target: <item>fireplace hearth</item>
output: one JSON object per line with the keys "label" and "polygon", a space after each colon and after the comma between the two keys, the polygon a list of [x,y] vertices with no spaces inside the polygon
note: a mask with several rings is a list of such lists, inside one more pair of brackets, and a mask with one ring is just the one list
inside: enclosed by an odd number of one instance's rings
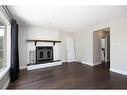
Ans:
{"label": "fireplace hearth", "polygon": [[49,62],[53,61],[53,47],[51,46],[37,46],[36,49],[36,64]]}

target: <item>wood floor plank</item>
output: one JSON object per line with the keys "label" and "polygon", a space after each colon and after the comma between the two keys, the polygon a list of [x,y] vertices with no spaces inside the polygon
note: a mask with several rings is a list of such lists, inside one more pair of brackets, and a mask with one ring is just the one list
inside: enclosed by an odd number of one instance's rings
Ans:
{"label": "wood floor plank", "polygon": [[57,66],[46,68],[35,70],[28,71],[26,70],[21,70],[21,72],[17,81],[10,83],[8,89],[127,89],[127,76],[112,72],[109,71],[109,66],[103,64],[98,66],[93,67],[79,63],[74,62],[72,63],[68,63],[58,66]]}

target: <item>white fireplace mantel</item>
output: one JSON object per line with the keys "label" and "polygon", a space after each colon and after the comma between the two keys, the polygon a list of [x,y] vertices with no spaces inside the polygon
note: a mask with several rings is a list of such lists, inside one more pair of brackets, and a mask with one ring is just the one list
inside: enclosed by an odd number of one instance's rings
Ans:
{"label": "white fireplace mantel", "polygon": [[[57,61],[55,60],[60,60],[59,57],[59,44],[56,43],[60,43],[62,41],[55,41],[55,42],[56,44],[53,43],[54,41],[52,40],[27,40],[25,41],[29,43],[27,43],[28,55],[28,59],[27,70],[30,70],[44,68],[54,66],[63,64],[62,63],[62,61]],[[36,52],[36,47],[38,46],[52,46],[53,48],[53,56],[54,56],[53,60],[54,58],[53,62],[44,63],[40,64],[29,65],[30,63],[30,51],[32,51]],[[35,52],[33,59],[36,60],[36,54]]]}
{"label": "white fireplace mantel", "polygon": [[61,41],[51,40],[26,40],[26,42],[34,42],[35,47],[38,41],[39,42],[48,42],[53,43],[54,46],[56,42],[57,43],[61,43]]}

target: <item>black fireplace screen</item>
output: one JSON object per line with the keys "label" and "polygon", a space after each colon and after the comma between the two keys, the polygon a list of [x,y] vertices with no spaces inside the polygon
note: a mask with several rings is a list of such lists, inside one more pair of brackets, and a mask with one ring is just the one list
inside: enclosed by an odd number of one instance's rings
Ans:
{"label": "black fireplace screen", "polygon": [[36,47],[36,63],[42,63],[40,62],[44,63],[43,62],[53,61],[53,47],[47,46],[40,46]]}

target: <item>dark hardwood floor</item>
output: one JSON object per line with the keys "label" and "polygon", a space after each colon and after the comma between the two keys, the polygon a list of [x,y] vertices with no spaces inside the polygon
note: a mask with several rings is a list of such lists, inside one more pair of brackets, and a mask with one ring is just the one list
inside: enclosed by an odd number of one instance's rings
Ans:
{"label": "dark hardwood floor", "polygon": [[8,89],[127,89],[127,76],[112,72],[109,71],[108,66],[104,64],[97,66],[93,67],[75,62],[76,63],[64,63],[63,65],[52,67],[42,69],[34,70],[30,71],[22,70],[19,76],[20,76],[18,80],[14,82],[13,82],[9,85]]}

